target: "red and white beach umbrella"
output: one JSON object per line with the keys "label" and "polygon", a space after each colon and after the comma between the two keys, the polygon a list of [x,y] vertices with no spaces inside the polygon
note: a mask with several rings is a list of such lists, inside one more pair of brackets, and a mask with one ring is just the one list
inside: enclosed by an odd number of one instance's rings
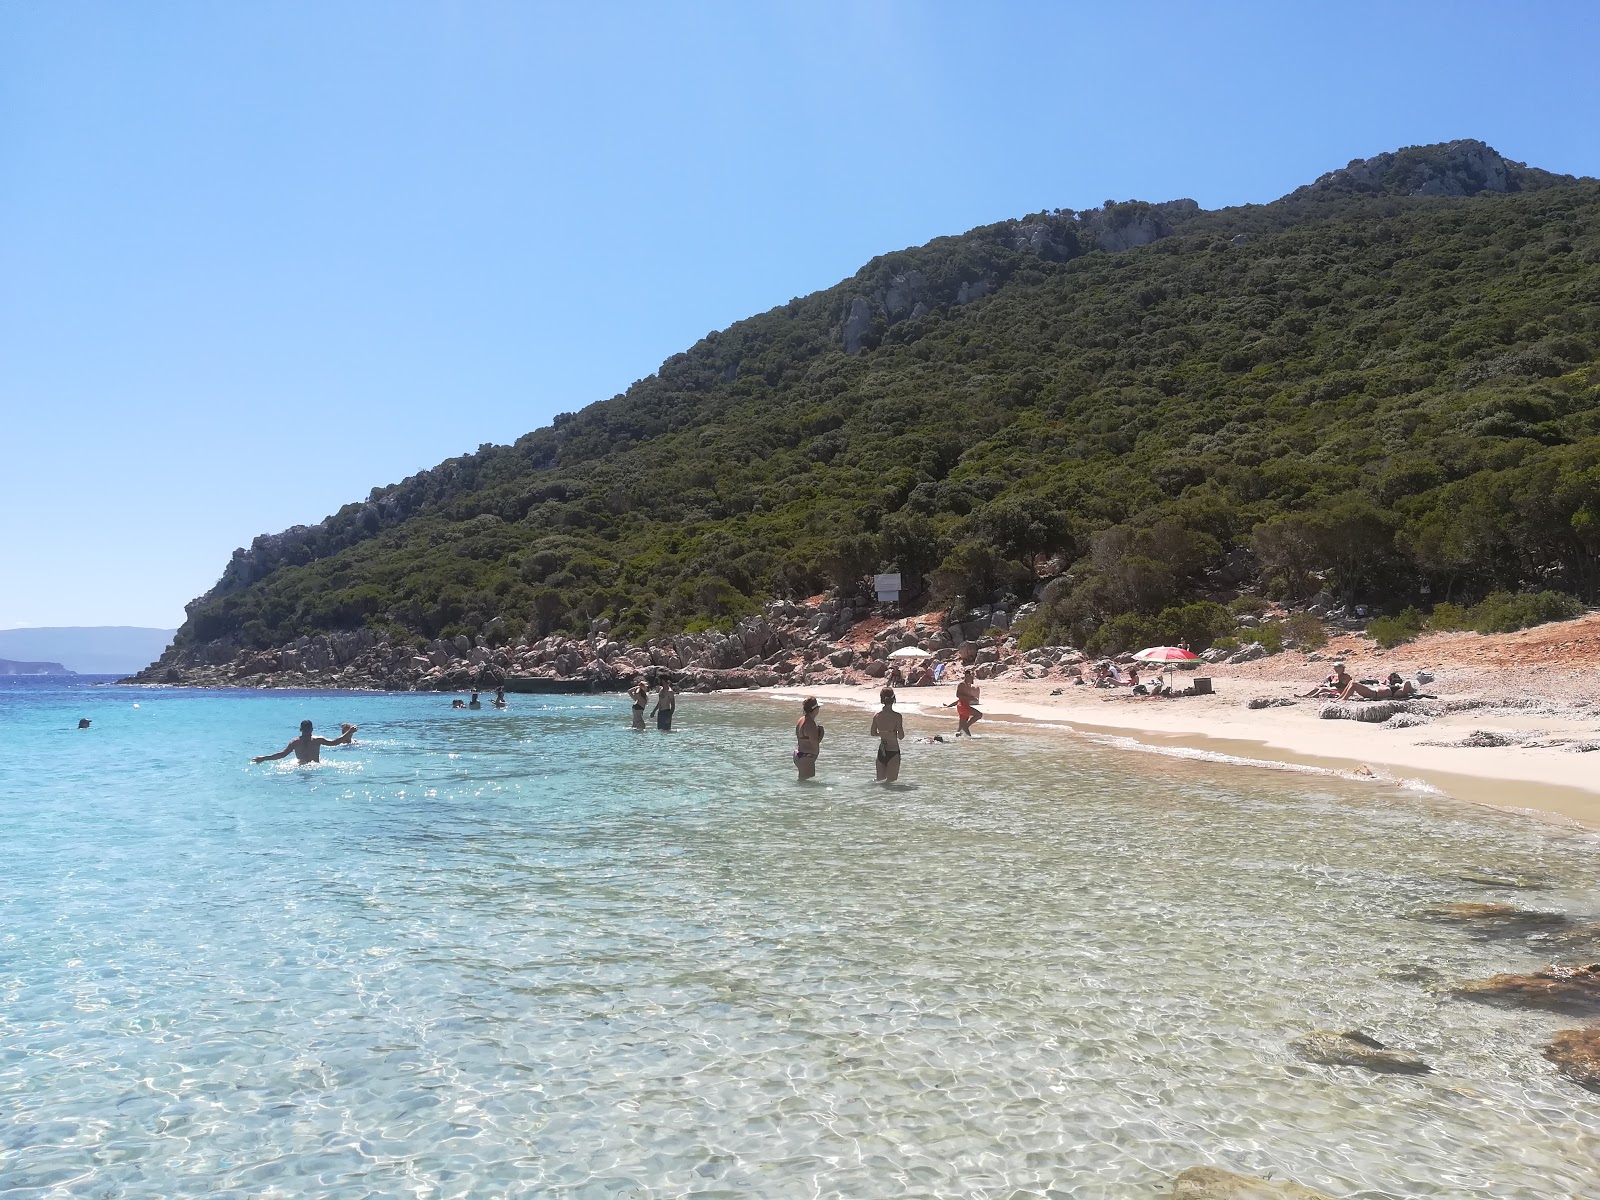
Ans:
{"label": "red and white beach umbrella", "polygon": [[1133,656],[1135,660],[1148,663],[1169,663],[1197,661],[1199,656],[1182,647],[1164,646],[1144,648]]}

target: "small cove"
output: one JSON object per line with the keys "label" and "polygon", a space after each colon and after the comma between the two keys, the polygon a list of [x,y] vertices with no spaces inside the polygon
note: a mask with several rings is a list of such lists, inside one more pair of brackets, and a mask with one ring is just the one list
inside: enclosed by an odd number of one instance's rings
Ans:
{"label": "small cove", "polygon": [[[1540,965],[1539,948],[1405,919],[1420,905],[1503,898],[1576,913],[1600,913],[1599,836],[1393,787],[1150,755],[1000,726],[976,743],[907,745],[903,789],[875,789],[862,712],[831,710],[816,787],[794,785],[787,710],[730,699],[686,698],[674,735],[632,734],[621,697],[519,697],[511,713],[451,713],[440,696],[5,690],[0,715],[35,754],[0,762],[0,837],[11,861],[0,881],[0,1178],[15,1195],[580,1196],[1152,1196],[1181,1168],[1201,1162],[1294,1178],[1342,1197],[1573,1196],[1600,1191],[1600,1100],[1555,1076],[1537,1047],[1574,1019],[1472,1006],[1444,994],[1452,981]],[[1309,1029],[1359,1027],[1429,1058],[1432,1076],[1381,1077],[1299,1062],[1286,1044]],[[300,718],[361,723],[360,744],[313,769],[248,766],[249,755],[279,748]],[[1547,891],[1508,897],[1455,878],[1480,866],[1548,880]]]}

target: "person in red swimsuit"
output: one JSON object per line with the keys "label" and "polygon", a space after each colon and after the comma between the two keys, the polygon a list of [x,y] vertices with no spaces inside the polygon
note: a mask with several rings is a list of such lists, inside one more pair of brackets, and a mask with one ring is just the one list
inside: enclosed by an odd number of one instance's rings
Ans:
{"label": "person in red swimsuit", "polygon": [[955,705],[958,717],[958,727],[956,736],[964,735],[971,737],[971,725],[982,718],[983,714],[976,707],[980,697],[980,691],[969,675],[964,674],[957,686]]}

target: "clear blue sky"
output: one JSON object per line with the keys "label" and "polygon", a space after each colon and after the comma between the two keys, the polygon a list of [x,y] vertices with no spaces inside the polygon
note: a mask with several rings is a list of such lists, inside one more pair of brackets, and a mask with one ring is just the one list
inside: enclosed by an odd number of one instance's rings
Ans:
{"label": "clear blue sky", "polygon": [[184,603],[211,586],[231,552],[257,534],[317,520],[371,489],[486,442],[506,442],[562,412],[614,394],[708,331],[840,280],[875,254],[1041,208],[1191,196],[1207,207],[1271,199],[1350,159],[1403,145],[1478,136],[1511,157],[1556,171],[1600,175],[1595,62],[1600,7],[1585,3],[1179,4],[648,3],[27,3],[0,4],[0,623],[177,625]]}

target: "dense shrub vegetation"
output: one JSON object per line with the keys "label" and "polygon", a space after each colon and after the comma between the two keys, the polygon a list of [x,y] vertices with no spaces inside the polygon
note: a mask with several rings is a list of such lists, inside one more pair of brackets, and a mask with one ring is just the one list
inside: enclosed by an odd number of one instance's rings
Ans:
{"label": "dense shrub vegetation", "polygon": [[1466,630],[1486,634],[1513,632],[1548,622],[1571,619],[1583,611],[1584,605],[1575,597],[1554,590],[1519,594],[1497,592],[1470,606],[1451,603],[1437,604],[1428,615],[1410,607],[1395,616],[1377,618],[1368,624],[1367,633],[1384,646],[1391,647],[1419,636],[1425,630],[1441,631]]}
{"label": "dense shrub vegetation", "polygon": [[[926,584],[928,599],[973,604],[1003,592],[1025,597],[1054,575],[1028,638],[1112,650],[1159,640],[1204,645],[1234,629],[1234,614],[1216,602],[1245,579],[1288,601],[1322,590],[1394,611],[1428,596],[1471,608],[1463,624],[1505,626],[1531,586],[1594,599],[1600,577],[1600,183],[1558,183],[1538,190],[1451,199],[1305,190],[1276,203],[1207,213],[1185,208],[1038,215],[878,258],[851,280],[713,333],[625,392],[503,446],[487,446],[351,504],[318,527],[259,541],[192,610],[181,638],[274,644],[306,632],[371,624],[419,636],[573,628],[604,614],[631,636],[736,620],[774,594],[806,595],[891,566]],[[1168,237],[1117,254],[1091,248],[1097,228],[1160,217]],[[842,337],[855,300],[874,297],[860,354],[845,354]]]}

